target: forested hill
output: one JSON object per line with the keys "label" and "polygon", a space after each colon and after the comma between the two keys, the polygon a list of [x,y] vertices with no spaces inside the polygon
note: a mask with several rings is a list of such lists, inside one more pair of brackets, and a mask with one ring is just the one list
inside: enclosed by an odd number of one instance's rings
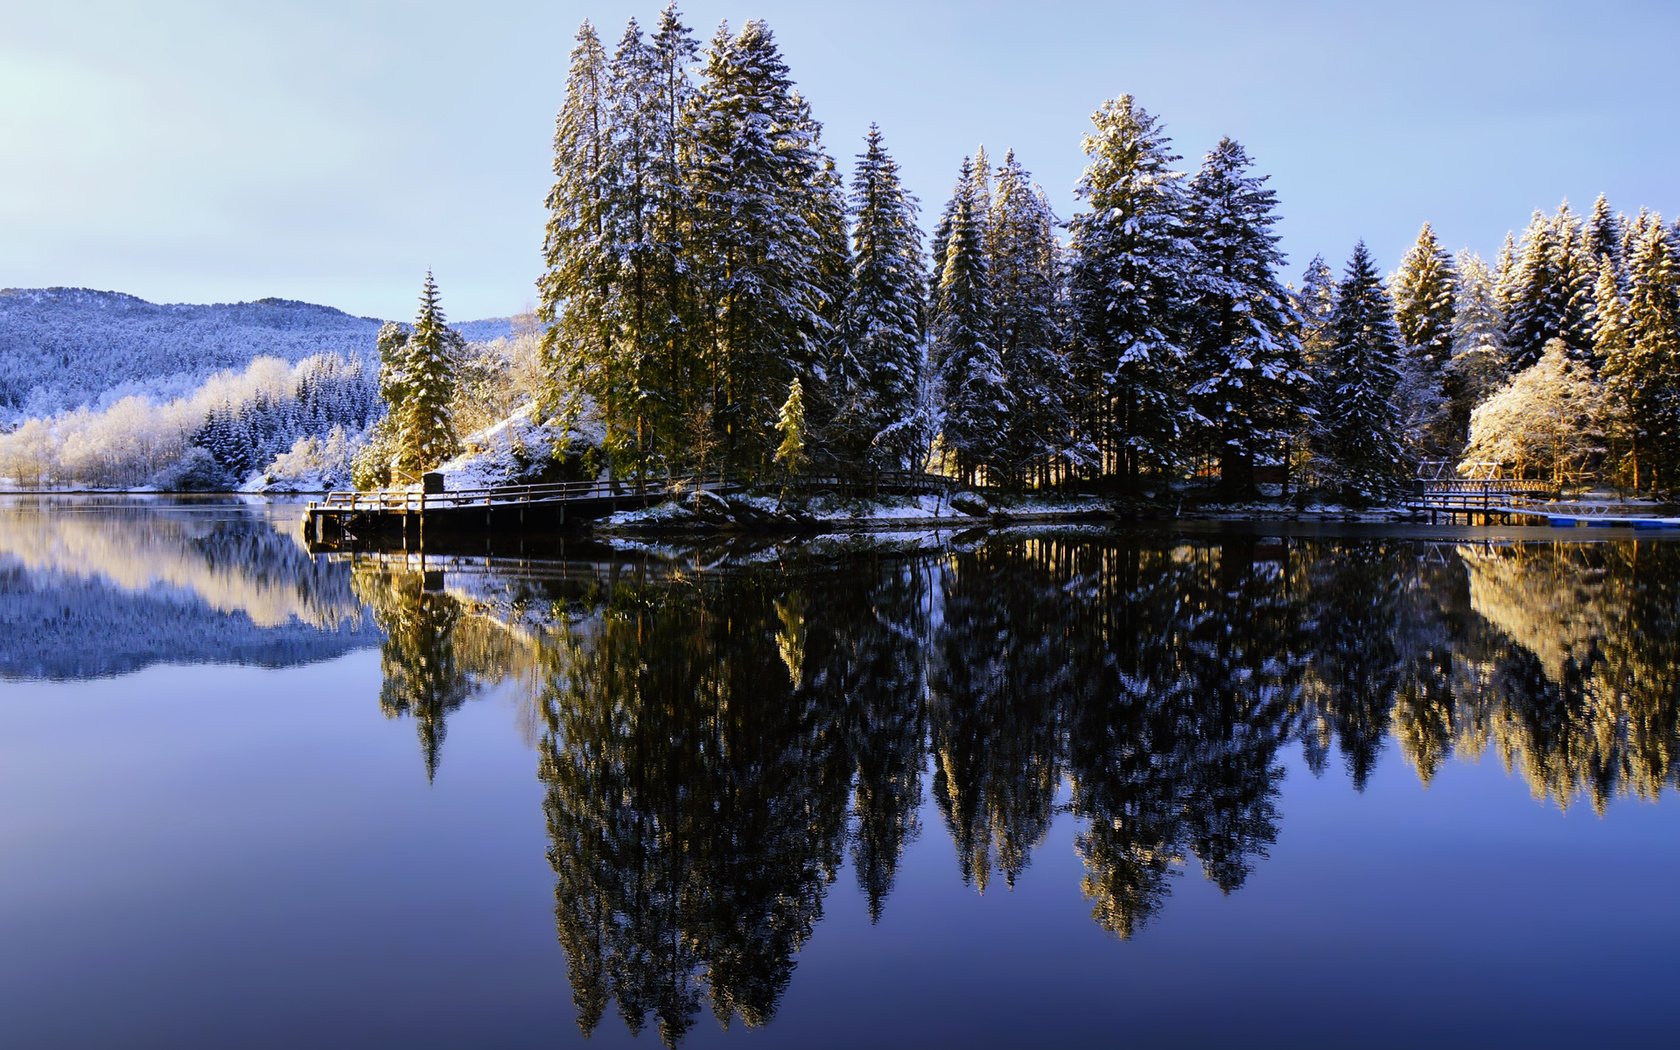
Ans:
{"label": "forested hill", "polygon": [[[68,288],[0,290],[0,424],[26,416],[42,416],[85,404],[98,405],[135,392],[160,399],[185,395],[216,371],[244,368],[255,356],[266,355],[296,362],[315,354],[334,352],[371,359],[381,319],[353,316],[328,306],[271,298],[246,303],[203,305],[153,303],[124,293]],[[504,318],[459,325],[470,340],[488,340],[507,334],[510,325]]]}

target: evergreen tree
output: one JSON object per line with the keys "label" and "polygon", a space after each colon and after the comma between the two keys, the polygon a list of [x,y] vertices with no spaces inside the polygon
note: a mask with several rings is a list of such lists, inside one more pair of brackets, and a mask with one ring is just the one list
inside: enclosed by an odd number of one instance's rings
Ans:
{"label": "evergreen tree", "polygon": [[1299,319],[1299,336],[1302,348],[1303,366],[1310,379],[1306,402],[1297,414],[1289,430],[1285,455],[1285,491],[1299,459],[1309,456],[1315,448],[1324,391],[1330,386],[1333,360],[1330,321],[1335,303],[1337,283],[1331,270],[1320,255],[1315,255],[1304,272],[1300,289],[1294,293],[1294,306]]}
{"label": "evergreen tree", "polygon": [[1392,287],[1396,324],[1401,336],[1407,382],[1403,383],[1398,409],[1429,455],[1456,453],[1450,407],[1455,391],[1451,389],[1455,379],[1448,367],[1451,360],[1453,316],[1455,311],[1456,277],[1451,258],[1440,245],[1430,224],[1424,224],[1414,245],[1403,258]]}
{"label": "evergreen tree", "polygon": [[806,429],[803,393],[800,379],[796,376],[790,385],[788,396],[778,412],[777,432],[781,439],[773,459],[790,475],[797,475],[803,468],[806,459],[805,436]]}
{"label": "evergreen tree", "polygon": [[1622,264],[1622,253],[1623,223],[1621,217],[1612,211],[1605,195],[1601,193],[1596,199],[1591,213],[1582,228],[1582,253],[1596,273],[1601,259],[1609,256],[1613,270],[1618,273]]}
{"label": "evergreen tree", "polygon": [[909,459],[915,435],[913,421],[922,343],[923,281],[916,199],[903,187],[898,166],[885,148],[879,128],[872,124],[854,170],[850,199],[853,222],[851,269],[842,340],[827,372],[834,417],[829,429],[836,452],[852,463],[883,469],[902,469]]}
{"label": "evergreen tree", "polygon": [[1183,400],[1181,313],[1183,291],[1190,283],[1192,265],[1187,248],[1182,175],[1171,167],[1178,159],[1158,121],[1125,95],[1100,107],[1092,117],[1095,130],[1082,143],[1089,161],[1075,194],[1089,209],[1071,220],[1071,303],[1075,319],[1073,372],[1086,401],[1080,412],[1082,427],[1097,447],[1103,466],[1129,480],[1145,471],[1164,471],[1179,459]]}
{"label": "evergreen tree", "polygon": [[997,439],[1002,447],[999,458],[1009,479],[1019,482],[1036,471],[1040,484],[1048,481],[1052,459],[1070,454],[1071,424],[1064,405],[1070,392],[1062,349],[1065,339],[1058,300],[1059,248],[1054,237],[1055,220],[1044,197],[1010,149],[998,170],[987,229],[986,252],[991,283],[995,340],[1006,386],[1013,396],[1012,411]]}
{"label": "evergreen tree", "polygon": [[1452,259],[1440,245],[1430,224],[1425,222],[1413,247],[1403,258],[1392,288],[1396,324],[1403,342],[1434,374],[1440,374],[1451,359],[1457,278]]}
{"label": "evergreen tree", "polygon": [[447,325],[434,280],[428,270],[422,289],[420,307],[411,333],[393,348],[388,380],[381,383],[387,394],[394,443],[393,468],[399,480],[414,480],[459,451],[450,407],[455,391],[455,367],[466,341]]}
{"label": "evergreen tree", "polygon": [[1537,361],[1546,343],[1555,338],[1562,339],[1572,356],[1584,357],[1590,348],[1590,296],[1597,265],[1589,269],[1581,252],[1580,225],[1565,202],[1551,219],[1536,211],[1523,239],[1522,250],[1512,279],[1510,303],[1507,308],[1507,341],[1514,369],[1521,370]]}
{"label": "evergreen tree", "polygon": [[1402,493],[1410,478],[1392,399],[1400,382],[1401,345],[1387,293],[1365,246],[1361,241],[1355,248],[1339,287],[1329,324],[1330,356],[1320,412],[1319,468],[1333,491],[1342,499],[1361,503],[1393,499]]}
{"label": "evergreen tree", "polygon": [[1614,408],[1631,437],[1629,468],[1634,487],[1667,491],[1680,487],[1680,394],[1672,380],[1680,371],[1680,272],[1667,231],[1656,217],[1644,224],[1644,231],[1628,263],[1630,293],[1625,312],[1625,350],[1607,359],[1604,366]]}
{"label": "evergreen tree", "polygon": [[1251,174],[1251,162],[1241,145],[1226,137],[1207,156],[1189,188],[1190,231],[1197,244],[1196,295],[1189,322],[1190,405],[1209,449],[1219,458],[1222,488],[1235,497],[1254,494],[1256,459],[1280,455],[1290,426],[1310,388],[1295,312],[1275,272],[1283,261],[1274,232],[1276,194],[1265,186],[1265,177]]}
{"label": "evergreen tree", "polygon": [[1504,318],[1498,300],[1496,275],[1479,256],[1466,251],[1457,260],[1458,286],[1452,327],[1452,355],[1448,370],[1450,381],[1448,387],[1449,451],[1460,449],[1467,437],[1472,410],[1496,390],[1509,376],[1508,359],[1504,344]]}
{"label": "evergreen tree", "polygon": [[602,173],[606,252],[615,265],[608,303],[609,357],[605,376],[612,413],[603,413],[609,451],[620,461],[640,470],[681,451],[694,353],[684,325],[688,296],[685,286],[684,227],[689,206],[685,156],[688,152],[685,111],[691,92],[686,73],[696,49],[674,6],[665,9],[654,39],[647,41],[632,18],[610,64],[610,163]]}
{"label": "evergreen tree", "polygon": [[734,37],[724,23],[704,56],[704,80],[693,101],[696,158],[696,240],[710,332],[710,419],[727,463],[740,469],[763,470],[774,452],[770,439],[781,394],[798,370],[797,362],[815,360],[814,341],[824,329],[821,235],[810,226],[811,188],[822,163],[771,31],[762,21],[751,21]]}
{"label": "evergreen tree", "polygon": [[1516,239],[1514,233],[1508,231],[1497,256],[1494,268],[1496,299],[1502,315],[1506,318],[1507,331],[1509,327],[1509,318],[1517,300],[1518,286],[1518,252]]}
{"label": "evergreen tree", "polygon": [[824,431],[835,410],[827,368],[845,344],[846,301],[849,289],[851,265],[847,217],[848,202],[845,187],[835,161],[822,146],[821,125],[812,118],[807,102],[796,94],[800,130],[806,137],[814,169],[794,172],[795,184],[805,188],[800,206],[804,220],[811,231],[814,257],[814,279],[811,291],[813,316],[808,334],[795,359],[795,370],[802,378],[815,434]]}
{"label": "evergreen tree", "polygon": [[941,378],[944,407],[942,437],[945,447],[955,456],[957,474],[970,481],[981,467],[995,473],[1001,466],[997,438],[1010,415],[1011,399],[994,339],[990,278],[985,251],[985,216],[978,212],[977,189],[970,165],[966,160],[953,213],[945,260],[937,292],[938,308],[932,336],[932,353]]}
{"label": "evergreen tree", "polygon": [[939,218],[933,228],[930,240],[930,271],[928,277],[929,285],[926,297],[926,311],[924,330],[932,333],[938,322],[939,298],[938,290],[947,256],[952,226],[959,201],[971,193],[973,160],[964,156],[957,180]]}
{"label": "evergreen tree", "polygon": [[612,153],[608,58],[592,25],[586,20],[578,30],[563,104],[556,122],[553,168],[556,180],[545,201],[549,212],[543,245],[545,270],[538,282],[538,316],[545,326],[542,347],[549,380],[542,396],[547,409],[574,417],[584,409],[583,398],[592,398],[605,418],[616,422],[622,395],[612,387],[618,378],[611,367],[610,301],[616,265],[608,249],[606,190],[611,171]]}

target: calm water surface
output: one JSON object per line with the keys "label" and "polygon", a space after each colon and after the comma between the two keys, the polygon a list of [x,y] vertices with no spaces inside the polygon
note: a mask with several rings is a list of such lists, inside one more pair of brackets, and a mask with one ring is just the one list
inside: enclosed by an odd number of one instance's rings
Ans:
{"label": "calm water surface", "polygon": [[1066,531],[614,554],[579,547],[545,557],[311,558],[294,540],[297,507],[0,497],[0,1046],[659,1046],[1582,1046],[1626,1038],[1671,1046],[1680,950],[1680,543],[1601,531]]}

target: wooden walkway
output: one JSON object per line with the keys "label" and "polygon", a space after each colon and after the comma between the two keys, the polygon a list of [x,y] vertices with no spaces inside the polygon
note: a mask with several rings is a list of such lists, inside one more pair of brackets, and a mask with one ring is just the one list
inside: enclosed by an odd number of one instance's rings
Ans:
{"label": "wooden walkway", "polygon": [[[625,480],[504,486],[466,490],[424,492],[421,488],[389,489],[366,492],[334,492],[307,506],[303,521],[304,539],[314,549],[419,550],[431,539],[523,535],[547,535],[578,530],[622,510],[642,509],[668,500],[693,497],[700,491],[723,497],[748,491],[752,484],[723,476],[710,475],[629,481]],[[883,472],[861,477],[816,476],[799,478],[794,486],[802,493],[829,492],[851,495],[948,493],[958,486],[954,478],[911,472]]]}
{"label": "wooden walkway", "polygon": [[1432,521],[1442,514],[1450,520],[1458,516],[1471,517],[1477,515],[1508,515],[1525,509],[1531,500],[1556,498],[1558,488],[1550,482],[1517,479],[1439,477],[1417,479],[1413,497],[1408,504],[1412,509],[1429,513]]}

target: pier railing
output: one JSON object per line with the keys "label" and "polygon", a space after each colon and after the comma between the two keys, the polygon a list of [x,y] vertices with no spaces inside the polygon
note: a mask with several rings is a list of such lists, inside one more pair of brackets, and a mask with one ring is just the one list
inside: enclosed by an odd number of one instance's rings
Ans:
{"label": "pier railing", "polygon": [[[331,491],[315,507],[332,512],[368,512],[388,514],[417,514],[432,510],[527,503],[614,500],[646,500],[687,495],[699,491],[718,493],[739,492],[755,484],[716,473],[659,478],[507,485],[426,493],[420,488],[381,489],[367,492]],[[804,475],[788,479],[785,486],[798,491],[832,491],[844,494],[887,492],[945,493],[960,487],[955,478],[910,471],[884,471],[862,476]],[[774,480],[756,482],[767,489],[776,487]]]}

